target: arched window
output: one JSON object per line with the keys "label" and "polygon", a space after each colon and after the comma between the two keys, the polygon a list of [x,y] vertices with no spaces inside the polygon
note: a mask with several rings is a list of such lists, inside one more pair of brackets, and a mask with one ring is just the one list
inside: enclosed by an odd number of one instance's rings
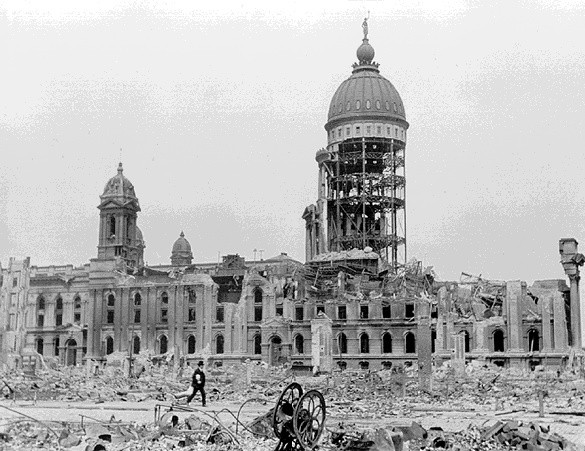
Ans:
{"label": "arched window", "polygon": [[43,327],[44,325],[44,317],[45,301],[44,299],[41,295],[37,300],[37,327]]}
{"label": "arched window", "polygon": [[61,297],[60,296],[56,299],[55,308],[55,325],[60,327],[63,323],[63,301]]}
{"label": "arched window", "polygon": [[114,342],[113,337],[109,336],[106,339],[106,355],[112,354],[114,351]]}
{"label": "arched window", "polygon": [[340,333],[338,337],[338,343],[339,353],[342,354],[346,354],[348,349],[347,344],[347,337],[344,333]]}
{"label": "arched window", "polygon": [[365,354],[369,353],[369,336],[365,333],[363,333],[360,337],[360,352]]}
{"label": "arched window", "polygon": [[116,231],[116,218],[113,216],[111,216],[110,219],[109,229],[109,234],[110,236],[115,235]]}
{"label": "arched window", "polygon": [[55,337],[54,340],[54,354],[55,356],[59,356],[60,348],[59,350],[60,343],[60,339],[59,337]]}
{"label": "arched window", "polygon": [[134,354],[139,354],[140,352],[140,337],[136,336],[133,339],[133,350],[132,350]]}
{"label": "arched window", "polygon": [[304,354],[304,338],[302,335],[298,334],[295,338],[295,349],[297,354]]}
{"label": "arched window", "polygon": [[262,353],[261,340],[261,336],[262,335],[258,334],[254,336],[254,353],[255,355],[259,355]]}
{"label": "arched window", "polygon": [[223,335],[218,335],[216,339],[216,354],[223,354],[224,352],[224,339]]}
{"label": "arched window", "polygon": [[405,336],[405,353],[416,353],[416,339],[414,333],[411,332],[407,332]]}
{"label": "arched window", "polygon": [[106,321],[109,325],[114,323],[114,319],[115,311],[114,309],[115,305],[115,297],[113,294],[109,294],[107,298],[107,302]]}
{"label": "arched window", "polygon": [[160,300],[161,300],[160,313],[160,322],[165,323],[169,322],[168,321],[168,306],[169,300],[168,295],[166,292],[162,292]]}
{"label": "arched window", "polygon": [[141,321],[141,295],[138,291],[134,296],[134,323],[140,323]]}
{"label": "arched window", "polygon": [[187,342],[187,353],[189,354],[193,354],[195,353],[196,343],[195,337],[193,335],[189,335]]}
{"label": "arched window", "polygon": [[36,350],[39,354],[43,355],[44,347],[44,341],[42,338],[38,338],[36,341]]}
{"label": "arched window", "polygon": [[505,350],[505,345],[504,332],[500,329],[496,329],[493,333],[494,348],[494,352],[504,352]]}
{"label": "arched window", "polygon": [[162,335],[159,340],[159,352],[160,354],[164,354],[167,353],[168,347],[168,339],[166,335]]}
{"label": "arched window", "polygon": [[392,337],[390,333],[384,333],[382,336],[382,352],[385,353],[392,353]]}
{"label": "arched window", "polygon": [[257,287],[254,291],[254,304],[255,302],[254,311],[254,321],[258,322],[262,321],[263,313],[262,303],[263,293],[261,289]]}
{"label": "arched window", "polygon": [[79,296],[76,296],[74,300],[74,323],[76,324],[80,324],[81,322],[81,300]]}
{"label": "arched window", "polygon": [[468,353],[470,352],[471,347],[470,343],[471,343],[469,331],[465,330],[461,332],[461,336],[462,334],[464,338],[464,344],[465,352]]}
{"label": "arched window", "polygon": [[528,333],[529,352],[535,352],[540,350],[540,339],[538,330],[534,329],[530,329]]}

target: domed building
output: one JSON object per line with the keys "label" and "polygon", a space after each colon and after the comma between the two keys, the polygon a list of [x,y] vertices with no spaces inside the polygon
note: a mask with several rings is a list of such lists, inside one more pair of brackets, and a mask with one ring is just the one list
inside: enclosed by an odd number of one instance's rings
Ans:
{"label": "domed building", "polygon": [[123,175],[123,166],[120,162],[116,174],[106,183],[103,193],[100,197],[101,202],[98,208],[100,212],[100,219],[98,253],[98,259],[109,259],[118,257],[124,260],[129,267],[136,267],[142,262],[144,245],[142,234],[137,226],[137,214],[140,210],[139,202],[132,183]]}
{"label": "domed building", "polygon": [[186,266],[191,265],[193,257],[190,242],[186,239],[183,231],[181,231],[180,235],[173,245],[171,257],[171,264],[174,266]]}
{"label": "domed building", "polygon": [[405,182],[404,157],[408,125],[402,100],[396,88],[380,74],[379,66],[374,60],[375,52],[367,37],[367,23],[364,23],[364,37],[356,52],[358,61],[354,64],[351,76],[342,83],[332,97],[325,127],[328,138],[327,147],[318,151],[316,157],[319,168],[319,188],[317,204],[307,207],[303,216],[306,222],[306,259],[311,262],[318,254],[370,247],[387,261],[394,270],[403,265],[406,260]]}

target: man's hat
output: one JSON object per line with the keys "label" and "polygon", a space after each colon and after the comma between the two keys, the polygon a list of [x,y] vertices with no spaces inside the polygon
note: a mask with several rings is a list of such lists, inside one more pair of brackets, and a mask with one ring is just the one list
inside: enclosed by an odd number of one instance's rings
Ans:
{"label": "man's hat", "polygon": [[198,364],[198,366],[204,366],[204,362],[203,361],[199,361]]}

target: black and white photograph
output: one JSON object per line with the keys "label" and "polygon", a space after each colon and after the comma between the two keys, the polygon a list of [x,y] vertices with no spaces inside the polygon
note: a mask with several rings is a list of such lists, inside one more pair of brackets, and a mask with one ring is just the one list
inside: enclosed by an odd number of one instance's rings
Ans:
{"label": "black and white photograph", "polygon": [[585,260],[585,6],[583,0],[303,0],[275,1],[0,0],[0,451],[29,450],[111,451],[120,450],[252,451],[585,450],[585,304],[580,276]]}

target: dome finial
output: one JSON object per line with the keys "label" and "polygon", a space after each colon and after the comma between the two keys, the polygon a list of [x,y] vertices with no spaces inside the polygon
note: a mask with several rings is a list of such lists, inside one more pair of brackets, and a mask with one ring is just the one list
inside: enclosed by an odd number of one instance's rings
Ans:
{"label": "dome finial", "polygon": [[184,237],[185,236],[183,231],[181,231],[180,236],[180,237]]}
{"label": "dome finial", "polygon": [[369,11],[368,13],[368,17],[364,18],[364,20],[362,24],[362,27],[364,36],[364,40],[367,40],[368,34],[368,24],[367,22],[369,18]]}
{"label": "dome finial", "polygon": [[123,166],[121,161],[118,166],[118,172],[120,175],[123,171]]}

